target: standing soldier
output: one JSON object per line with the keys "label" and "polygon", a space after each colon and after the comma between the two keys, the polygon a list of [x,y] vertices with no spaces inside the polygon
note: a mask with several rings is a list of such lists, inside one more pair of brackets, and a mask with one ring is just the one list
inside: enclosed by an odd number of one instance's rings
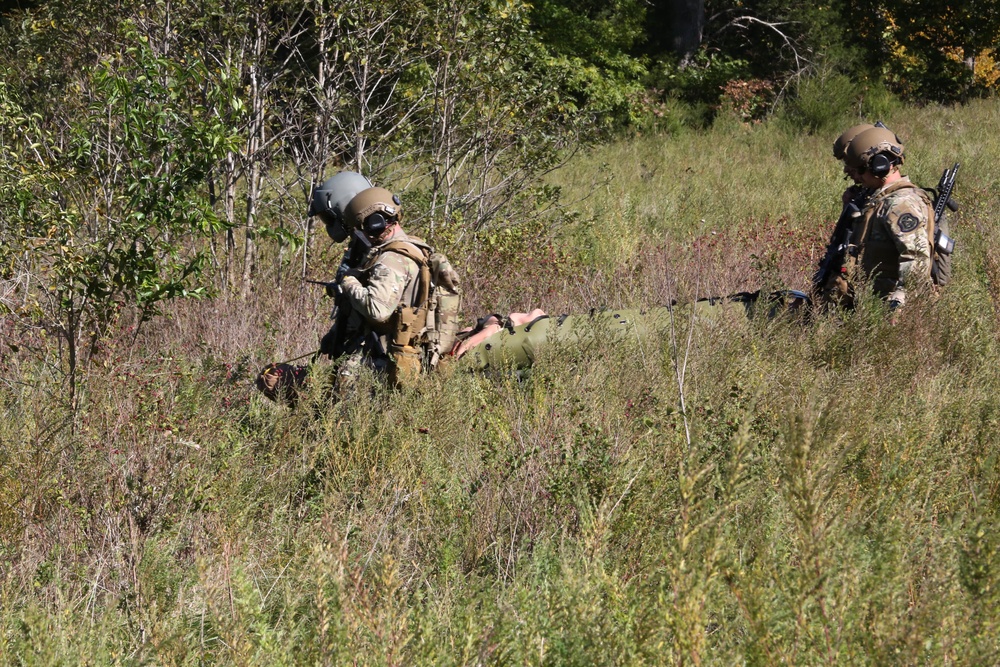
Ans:
{"label": "standing soldier", "polygon": [[[877,295],[885,300],[893,310],[904,305],[908,294],[931,286],[933,211],[929,195],[899,172],[905,157],[904,147],[896,135],[884,127],[873,127],[860,133],[850,141],[845,153],[845,164],[858,172],[862,186],[872,191],[859,217],[855,220],[850,239],[847,277],[851,279],[857,274],[863,275]],[[853,289],[846,294],[848,305],[852,302]]]}

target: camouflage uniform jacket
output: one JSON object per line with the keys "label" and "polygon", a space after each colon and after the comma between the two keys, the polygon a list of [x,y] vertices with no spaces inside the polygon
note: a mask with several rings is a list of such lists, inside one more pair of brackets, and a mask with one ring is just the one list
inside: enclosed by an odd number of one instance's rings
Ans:
{"label": "camouflage uniform jacket", "polygon": [[931,202],[925,191],[915,185],[905,176],[873,193],[866,204],[863,215],[857,223],[852,238],[859,240],[854,253],[859,259],[861,272],[869,279],[876,294],[888,300],[905,303],[906,290],[930,284],[931,250],[929,237],[933,224]]}
{"label": "camouflage uniform jacket", "polygon": [[399,233],[380,245],[372,248],[367,261],[358,272],[346,275],[342,281],[342,287],[349,302],[361,322],[353,316],[349,325],[363,325],[370,329],[382,332],[399,305],[414,306],[418,295],[420,268],[416,262],[400,253],[385,250],[385,245],[402,241],[410,243],[421,249],[427,247],[419,240]]}

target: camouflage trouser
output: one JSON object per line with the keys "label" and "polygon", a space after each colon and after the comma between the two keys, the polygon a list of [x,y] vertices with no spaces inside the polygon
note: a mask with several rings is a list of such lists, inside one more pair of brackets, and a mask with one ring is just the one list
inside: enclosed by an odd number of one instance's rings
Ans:
{"label": "camouflage trouser", "polygon": [[353,391],[357,383],[357,379],[363,368],[369,368],[381,375],[387,372],[389,363],[387,359],[368,354],[364,348],[342,357],[337,361],[333,384],[334,400],[343,400]]}
{"label": "camouflage trouser", "polygon": [[364,364],[364,358],[363,351],[360,350],[352,354],[342,357],[336,367],[333,382],[333,392],[338,401],[343,399],[352,392],[356,384],[359,373]]}

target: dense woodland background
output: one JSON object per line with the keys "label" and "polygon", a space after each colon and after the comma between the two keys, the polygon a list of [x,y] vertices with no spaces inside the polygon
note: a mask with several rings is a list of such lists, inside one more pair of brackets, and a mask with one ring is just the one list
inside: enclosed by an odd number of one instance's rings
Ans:
{"label": "dense woodland background", "polygon": [[[993,664],[1000,653],[1000,480],[996,444],[1000,439],[1000,275],[998,103],[1000,4],[979,1],[677,2],[240,1],[68,2],[0,2],[0,662],[7,664]],[[371,377],[352,399],[331,407],[317,395],[296,411],[264,402],[250,384],[262,364],[310,353],[327,327],[330,304],[301,278],[329,279],[341,252],[305,215],[312,186],[339,169],[354,169],[402,195],[406,227],[448,253],[464,278],[466,317],[540,306],[554,313],[653,305],[745,290],[806,287],[833,223],[845,183],[829,148],[843,128],[883,119],[907,143],[906,173],[932,187],[943,169],[959,161],[956,278],[939,297],[909,304],[894,327],[876,300],[851,313],[814,313],[811,318],[681,320],[648,340],[622,342],[600,332],[583,348],[550,347],[529,374],[472,374],[459,367],[407,392],[389,392]]]}

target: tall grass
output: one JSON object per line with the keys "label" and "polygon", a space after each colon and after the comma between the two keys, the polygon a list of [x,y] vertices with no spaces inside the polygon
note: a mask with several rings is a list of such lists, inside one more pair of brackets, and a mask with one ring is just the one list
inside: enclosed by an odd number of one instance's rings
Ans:
{"label": "tall grass", "polygon": [[[251,389],[252,374],[264,362],[310,352],[327,321],[319,294],[261,289],[253,302],[188,303],[142,330],[110,339],[85,381],[84,410],[74,419],[61,407],[59,374],[23,340],[16,351],[3,343],[0,435],[0,662],[7,664],[616,664],[992,664],[1000,648],[1000,474],[999,265],[995,259],[998,142],[982,128],[997,125],[994,102],[953,109],[907,109],[885,121],[907,140],[909,173],[932,185],[944,166],[961,160],[955,281],[937,298],[909,303],[894,327],[873,299],[849,315],[749,320],[724,318],[694,325],[680,312],[669,330],[625,343],[599,331],[584,347],[548,346],[530,373],[471,374],[459,366],[405,392],[390,392],[367,376],[355,396],[331,408],[319,387],[295,412],[264,402]],[[554,177],[575,210],[554,233],[549,266],[540,250],[497,257],[505,265],[472,266],[457,258],[477,310],[538,303],[556,312],[611,305],[644,307],[679,297],[772,285],[802,287],[835,216],[842,180],[828,149],[834,137],[798,135],[785,126],[722,124],[710,133],[641,138],[596,150]],[[535,279],[537,292],[491,296]]]}

